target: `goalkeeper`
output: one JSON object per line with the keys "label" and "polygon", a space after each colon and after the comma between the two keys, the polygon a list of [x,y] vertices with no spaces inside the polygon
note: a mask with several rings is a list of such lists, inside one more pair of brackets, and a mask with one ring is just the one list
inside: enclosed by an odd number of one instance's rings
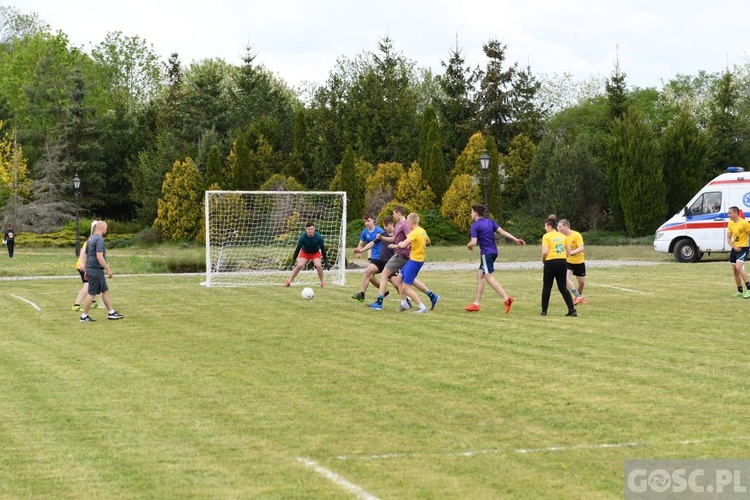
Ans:
{"label": "goalkeeper", "polygon": [[297,261],[297,265],[293,268],[291,276],[283,285],[289,287],[291,283],[308,262],[312,261],[317,271],[321,287],[327,286],[324,280],[324,270],[331,269],[328,260],[323,237],[319,232],[315,231],[315,227],[313,222],[306,223],[306,231],[300,235],[292,260],[292,262]]}

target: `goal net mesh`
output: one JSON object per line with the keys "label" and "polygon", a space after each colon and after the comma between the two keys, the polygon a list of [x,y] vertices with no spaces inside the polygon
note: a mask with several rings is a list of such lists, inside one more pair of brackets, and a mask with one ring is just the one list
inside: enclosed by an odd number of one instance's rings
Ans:
{"label": "goal net mesh", "polygon": [[[257,191],[205,191],[206,256],[206,279],[204,286],[280,285],[290,276],[293,254],[300,236],[305,230],[306,222],[315,222],[315,228],[324,238],[330,270],[325,272],[327,283],[345,284],[346,196],[344,192]],[[295,280],[294,284],[318,284],[317,273],[310,262]]]}

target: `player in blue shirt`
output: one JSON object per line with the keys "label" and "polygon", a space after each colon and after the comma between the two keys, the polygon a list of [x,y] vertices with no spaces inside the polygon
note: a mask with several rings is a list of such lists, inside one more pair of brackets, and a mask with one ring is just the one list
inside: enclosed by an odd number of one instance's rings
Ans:
{"label": "player in blue shirt", "polygon": [[471,206],[471,214],[474,221],[471,227],[471,239],[467,248],[471,250],[478,245],[480,249],[480,265],[477,277],[477,291],[475,301],[464,309],[469,312],[480,312],[480,302],[486,283],[490,285],[504,300],[506,314],[509,312],[514,299],[506,293],[494,276],[494,263],[498,255],[498,250],[495,238],[496,232],[520,245],[525,245],[525,241],[517,238],[503,229],[493,220],[485,217],[485,207],[479,203]]}

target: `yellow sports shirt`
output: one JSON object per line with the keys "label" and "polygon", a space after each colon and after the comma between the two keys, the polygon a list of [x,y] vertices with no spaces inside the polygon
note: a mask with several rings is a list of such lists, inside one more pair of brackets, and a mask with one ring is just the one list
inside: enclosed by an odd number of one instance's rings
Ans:
{"label": "yellow sports shirt", "polygon": [[739,219],[735,222],[730,220],[727,227],[729,235],[731,233],[731,241],[737,246],[741,248],[750,246],[748,242],[748,231],[750,231],[750,222],[744,219]]}
{"label": "yellow sports shirt", "polygon": [[[570,247],[571,251],[583,246],[583,239],[581,234],[577,231],[571,230],[570,235],[565,238],[566,242]],[[567,262],[571,264],[580,264],[584,262],[584,251],[580,252],[580,253],[573,255],[567,257]]]}
{"label": "yellow sports shirt", "polygon": [[408,233],[407,238],[411,241],[410,260],[417,262],[424,262],[426,253],[425,250],[427,234],[425,230],[421,227],[417,227]]}
{"label": "yellow sports shirt", "polygon": [[543,246],[547,246],[548,250],[545,260],[564,259],[566,258],[566,245],[565,236],[557,230],[548,232],[543,236],[542,243]]}

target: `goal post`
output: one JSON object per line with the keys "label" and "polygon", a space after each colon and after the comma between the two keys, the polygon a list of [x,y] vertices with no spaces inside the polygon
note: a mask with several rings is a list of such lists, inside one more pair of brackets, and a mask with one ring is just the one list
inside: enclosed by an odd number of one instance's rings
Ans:
{"label": "goal post", "polygon": [[[345,285],[346,205],[346,192],[299,191],[205,191],[206,280],[203,284],[207,286],[280,285],[290,276],[293,255],[299,239],[308,221],[315,223],[315,228],[324,238],[330,270],[325,271],[326,282]],[[293,284],[318,284],[317,271],[308,267],[299,273]]]}

